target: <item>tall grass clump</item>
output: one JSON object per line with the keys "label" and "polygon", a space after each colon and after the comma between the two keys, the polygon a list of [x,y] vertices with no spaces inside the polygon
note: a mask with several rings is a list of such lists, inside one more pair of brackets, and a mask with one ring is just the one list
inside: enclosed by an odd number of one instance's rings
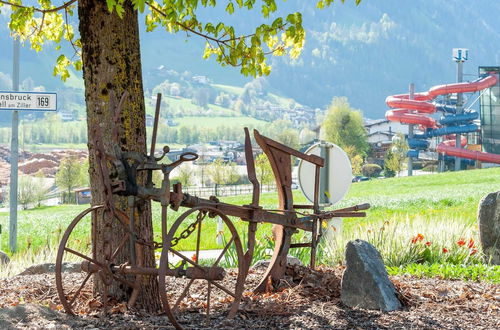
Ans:
{"label": "tall grass clump", "polygon": [[332,231],[328,229],[320,246],[323,251],[320,262],[327,265],[343,264],[345,260],[345,248],[348,241],[356,239],[362,239],[372,244],[380,253],[387,267],[398,267],[416,263],[430,263],[477,264],[482,262],[482,252],[476,243],[478,235],[476,226],[469,224],[458,218],[453,218],[446,220],[441,220],[422,218],[411,219],[407,217],[402,220],[394,218],[379,223],[359,224],[348,231],[344,231],[341,235],[327,234]]}

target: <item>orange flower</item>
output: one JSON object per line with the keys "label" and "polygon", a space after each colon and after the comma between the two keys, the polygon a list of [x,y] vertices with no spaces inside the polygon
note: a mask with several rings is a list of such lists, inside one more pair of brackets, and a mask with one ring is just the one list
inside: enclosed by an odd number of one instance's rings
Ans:
{"label": "orange flower", "polygon": [[468,246],[469,250],[470,249],[475,247],[474,243],[475,243],[473,239],[471,239],[473,238],[469,239]]}
{"label": "orange flower", "polygon": [[429,242],[428,240],[425,244],[426,246],[430,246],[431,244],[430,240]]}
{"label": "orange flower", "polygon": [[443,248],[442,251],[444,253],[446,253],[450,251],[446,248]]}
{"label": "orange flower", "polygon": [[196,263],[198,260],[197,256],[195,255],[197,254],[193,254],[191,258],[192,261]]}
{"label": "orange flower", "polygon": [[411,242],[414,244],[418,242],[423,240],[424,239],[424,235],[420,234],[417,234],[416,236],[412,238]]}
{"label": "orange flower", "polygon": [[476,249],[472,249],[470,253],[470,255],[473,255],[477,253],[479,251]]}
{"label": "orange flower", "polygon": [[464,239],[462,237],[461,239],[457,241],[457,245],[462,246],[464,246],[466,243]]}

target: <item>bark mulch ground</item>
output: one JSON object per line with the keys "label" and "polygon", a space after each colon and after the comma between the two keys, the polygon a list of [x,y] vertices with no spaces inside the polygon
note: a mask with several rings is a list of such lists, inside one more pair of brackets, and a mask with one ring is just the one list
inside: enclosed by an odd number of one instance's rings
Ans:
{"label": "bark mulch ground", "polygon": [[[314,271],[304,268],[296,268],[289,271],[278,292],[259,294],[245,293],[237,318],[231,320],[226,318],[227,306],[222,306],[213,311],[208,324],[205,316],[194,310],[180,314],[179,319],[185,328],[206,329],[411,329],[419,328],[436,329],[500,329],[500,285],[496,284],[445,280],[439,279],[420,279],[412,277],[391,277],[405,306],[403,310],[386,313],[346,307],[340,301],[340,279],[343,268],[324,268]],[[123,304],[115,306],[111,315],[102,316],[92,309],[92,297],[89,296],[80,303],[82,315],[70,316],[62,312],[57,296],[53,274],[40,274],[0,279],[0,329],[168,329],[172,328],[166,316],[147,314],[138,310],[126,310]],[[248,289],[256,284],[263,270],[253,270],[247,280]]]}

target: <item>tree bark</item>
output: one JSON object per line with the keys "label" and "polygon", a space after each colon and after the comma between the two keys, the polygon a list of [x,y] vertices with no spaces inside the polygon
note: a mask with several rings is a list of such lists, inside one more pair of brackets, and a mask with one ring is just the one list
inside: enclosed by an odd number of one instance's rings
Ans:
{"label": "tree bark", "polygon": [[[113,91],[118,99],[126,91],[130,94],[119,119],[119,143],[123,151],[137,151],[146,153],[145,109],[142,79],[138,21],[138,16],[129,0],[125,1],[123,19],[115,13],[109,13],[105,1],[99,0],[78,0],[79,28],[82,45],[83,75],[85,86],[85,95],[87,114],[89,161],[89,173],[93,205],[103,204],[105,200],[102,180],[96,158],[96,151],[94,131],[97,126],[100,130],[104,147],[109,154],[113,154],[113,143],[110,133],[115,124],[110,106],[110,95]],[[99,213],[92,221],[92,240],[94,256],[101,261],[106,250],[113,251],[126,234],[117,222]],[[162,307],[159,300],[157,278],[145,276],[142,279],[141,292],[135,306],[150,311],[158,311]],[[153,241],[151,206],[148,201],[139,201],[135,213],[136,232],[147,241]],[[120,301],[127,301],[132,290],[119,282],[114,281],[108,293]],[[142,250],[144,266],[155,267],[154,252],[152,248],[145,246]],[[126,198],[114,196],[114,205],[128,214]],[[102,294],[104,284],[99,276],[94,276],[94,292]],[[120,263],[130,261],[128,248],[124,248],[116,260]]]}

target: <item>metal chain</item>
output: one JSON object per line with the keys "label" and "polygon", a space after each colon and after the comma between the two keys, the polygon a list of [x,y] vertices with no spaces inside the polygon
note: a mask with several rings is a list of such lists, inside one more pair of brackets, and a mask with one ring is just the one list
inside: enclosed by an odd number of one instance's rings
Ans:
{"label": "metal chain", "polygon": [[[188,225],[188,227],[182,231],[178,237],[172,238],[170,247],[176,246],[181,240],[186,239],[195,231],[199,223],[203,220],[207,213],[207,211],[200,211],[197,216],[196,221]],[[136,238],[136,243],[143,245],[152,247],[154,250],[163,248],[163,244],[159,242],[153,241],[147,241],[143,239],[138,237],[134,234]]]}
{"label": "metal chain", "polygon": [[197,220],[189,225],[188,226],[187,228],[182,231],[178,237],[174,237],[171,241],[171,246],[169,247],[173,247],[176,246],[179,242],[179,241],[183,239],[187,239],[195,230],[198,224],[203,220],[207,213],[206,211],[200,211],[197,216]]}

